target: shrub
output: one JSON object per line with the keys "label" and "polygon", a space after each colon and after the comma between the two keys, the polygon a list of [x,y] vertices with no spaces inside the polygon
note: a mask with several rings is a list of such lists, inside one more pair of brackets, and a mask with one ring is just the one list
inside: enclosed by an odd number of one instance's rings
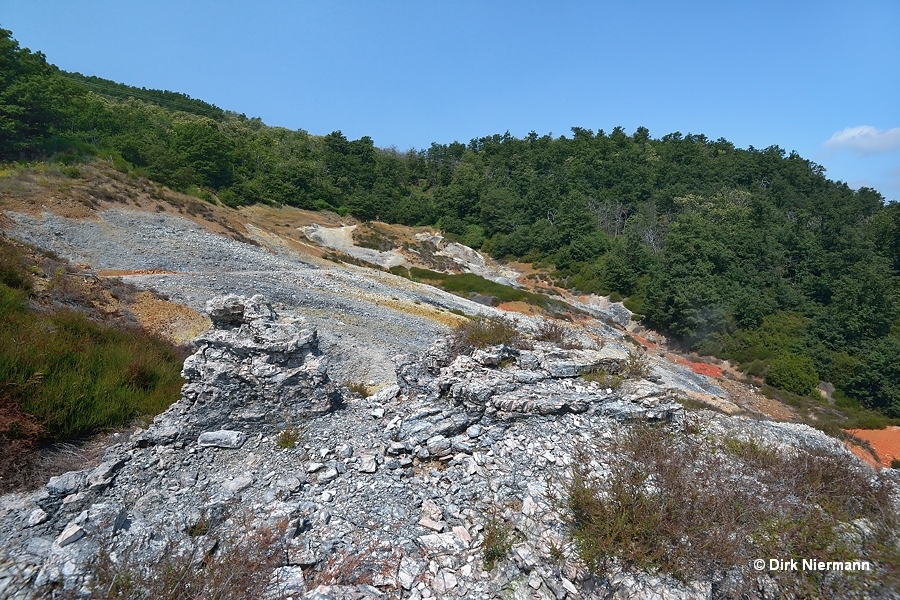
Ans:
{"label": "shrub", "polygon": [[534,338],[539,341],[544,341],[552,343],[561,348],[572,348],[577,346],[570,340],[570,333],[567,328],[556,321],[544,320],[539,324],[537,334]]}
{"label": "shrub", "polygon": [[264,593],[270,584],[272,571],[285,563],[285,534],[288,523],[284,520],[273,526],[260,527],[248,526],[232,539],[219,539],[211,550],[206,538],[214,533],[205,520],[188,532],[193,541],[187,546],[187,551],[173,540],[168,540],[159,561],[147,563],[140,554],[129,548],[113,552],[110,542],[106,541],[90,564],[91,597],[109,600],[155,599],[166,600],[193,598],[215,598],[221,600],[265,597]]}
{"label": "shrub", "polygon": [[[842,573],[838,579],[816,571],[771,572],[785,597],[847,597],[864,590],[877,596],[877,590],[896,589],[900,551],[894,542],[899,519],[892,507],[892,484],[884,477],[875,477],[851,456],[826,454],[808,447],[787,455],[754,439],[712,439],[703,434],[637,424],[609,443],[611,448],[577,451],[563,495],[556,499],[563,509],[578,555],[593,573],[603,575],[613,568],[650,571],[673,576],[683,581],[707,580],[733,568],[745,568],[754,558],[828,556],[830,561],[860,560],[861,555],[876,565],[866,574]],[[846,543],[849,523],[866,518],[872,533],[852,544]],[[608,474],[599,476],[590,469],[592,461],[608,463]]]}
{"label": "shrub", "polygon": [[608,373],[607,370],[599,369],[597,370],[590,371],[583,373],[580,377],[585,380],[598,383],[601,387],[610,388],[614,390],[618,389],[621,385],[623,381],[621,376]]}
{"label": "shrub", "polygon": [[524,341],[520,333],[512,321],[503,317],[487,317],[480,315],[474,319],[460,323],[451,333],[451,344],[454,355],[468,353],[477,348],[500,345],[518,347],[522,345]]}
{"label": "shrub", "polygon": [[817,372],[811,358],[792,354],[785,354],[778,357],[771,362],[765,377],[765,382],[770,386],[786,390],[799,395],[809,394],[819,381]]}
{"label": "shrub", "polygon": [[900,417],[900,366],[897,359],[900,354],[900,339],[887,337],[872,343],[864,356],[864,360],[846,386],[846,391],[868,407],[882,411],[890,417]]}
{"label": "shrub", "polygon": [[11,288],[28,292],[32,289],[32,279],[30,275],[24,258],[19,248],[4,241],[0,241],[0,283]]}
{"label": "shrub", "polygon": [[640,379],[647,377],[651,372],[651,368],[644,352],[640,351],[635,351],[629,350],[628,354],[622,369],[622,374],[629,378]]}

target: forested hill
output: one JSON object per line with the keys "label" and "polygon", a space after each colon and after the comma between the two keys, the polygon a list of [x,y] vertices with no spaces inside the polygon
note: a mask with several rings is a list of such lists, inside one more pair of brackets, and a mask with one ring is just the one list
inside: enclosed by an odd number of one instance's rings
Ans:
{"label": "forested hill", "polygon": [[630,134],[618,126],[609,132],[573,128],[570,135],[491,136],[402,153],[376,148],[369,137],[351,141],[339,132],[321,136],[269,126],[181,94],[140,89],[59,71],[38,54],[19,47],[9,31],[0,30],[0,161],[48,159],[67,163],[97,157],[114,163],[120,170],[233,206],[261,202],[331,210],[365,219],[434,226],[498,257],[516,258],[548,267],[558,283],[581,291],[619,294],[653,326],[672,332],[695,349],[734,359],[779,388],[805,395],[822,378],[865,404],[900,417],[900,205],[886,204],[878,192],[828,180],[821,166],[778,147],[740,149],[725,140],[675,133],[654,139],[644,127]]}

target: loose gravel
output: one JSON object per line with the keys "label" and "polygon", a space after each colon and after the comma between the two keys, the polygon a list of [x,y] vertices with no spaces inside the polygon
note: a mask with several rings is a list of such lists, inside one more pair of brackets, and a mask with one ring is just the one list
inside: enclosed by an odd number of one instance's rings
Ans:
{"label": "loose gravel", "polygon": [[15,224],[8,230],[11,236],[54,252],[74,263],[90,265],[94,271],[115,270],[155,270],[169,273],[122,277],[138,286],[165,294],[173,301],[202,312],[207,299],[227,293],[266,295],[280,312],[305,317],[319,328],[322,349],[329,357],[329,370],[336,381],[360,381],[380,386],[394,383],[393,355],[422,350],[445,331],[455,317],[448,311],[455,310],[473,314],[493,312],[491,308],[383,272],[306,257],[285,248],[273,251],[216,235],[191,220],[172,215],[131,210],[109,210],[97,213],[97,220],[70,219],[49,213],[36,217],[22,213],[6,212]]}

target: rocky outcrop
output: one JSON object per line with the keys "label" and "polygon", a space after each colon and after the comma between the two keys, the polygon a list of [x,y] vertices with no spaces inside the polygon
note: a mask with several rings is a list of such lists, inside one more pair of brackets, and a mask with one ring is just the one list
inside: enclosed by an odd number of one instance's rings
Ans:
{"label": "rocky outcrop", "polygon": [[274,430],[309,416],[332,410],[339,402],[339,394],[329,379],[319,350],[316,329],[296,320],[282,322],[262,296],[246,297],[231,295],[214,299],[207,303],[207,312],[214,327],[193,341],[195,352],[185,360],[182,375],[186,381],[182,389],[182,399],[155,420],[155,426],[139,436],[138,443],[149,444],[176,441],[194,442],[199,434],[201,446],[239,447],[249,433]]}
{"label": "rocky outcrop", "polygon": [[619,374],[629,357],[628,351],[619,344],[609,343],[598,349],[562,349],[549,344],[536,344],[532,349],[521,350],[504,346],[477,350],[470,355],[453,356],[447,344],[439,342],[427,351],[424,357],[409,355],[397,357],[397,376],[403,395],[433,400],[446,399],[459,408],[462,413],[504,421],[528,415],[557,415],[567,413],[583,413],[592,409],[621,420],[636,419],[658,421],[673,421],[684,409],[676,402],[677,390],[665,388],[650,381],[631,383],[617,390],[578,376],[602,371],[611,375]]}
{"label": "rocky outcrop", "polygon": [[[682,392],[649,368],[649,379],[627,379],[615,389],[582,374],[624,372],[630,359],[626,348],[611,341],[596,348],[569,350],[538,343],[528,350],[498,345],[455,357],[448,343],[439,340],[425,354],[396,356],[397,383],[367,398],[340,394],[329,380],[312,327],[279,319],[262,298],[229,296],[211,301],[207,307],[215,328],[196,339],[194,354],[185,362],[183,397],[132,439],[108,448],[101,465],[52,478],[42,491],[0,499],[0,598],[48,597],[54,589],[72,595],[90,595],[99,556],[115,556],[117,568],[147,568],[173,556],[206,557],[231,568],[235,548],[249,552],[266,578],[260,598],[586,598],[638,594],[650,587],[657,598],[710,597],[710,582],[688,583],[626,572],[607,579],[596,578],[577,560],[556,500],[582,447],[617,438],[629,421],[652,420],[677,429],[684,418],[678,399]],[[840,444],[806,427],[727,418],[709,413],[707,430],[718,436],[735,429],[780,444],[807,444],[825,452],[845,452]],[[483,561],[485,545],[499,522],[509,538],[494,566]],[[251,554],[259,539],[277,546],[277,552]],[[612,455],[596,469],[605,470],[618,459]]]}

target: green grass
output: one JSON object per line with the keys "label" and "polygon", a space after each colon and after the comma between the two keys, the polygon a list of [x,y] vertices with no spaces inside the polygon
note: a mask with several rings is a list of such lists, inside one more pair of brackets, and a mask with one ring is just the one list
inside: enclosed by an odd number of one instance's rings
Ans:
{"label": "green grass", "polygon": [[352,393],[356,394],[363,398],[368,398],[371,394],[369,386],[365,382],[359,381],[350,381],[345,384],[347,389]]}
{"label": "green grass", "polygon": [[171,345],[139,330],[120,330],[98,324],[75,312],[66,310],[50,313],[37,312],[26,307],[24,291],[0,283],[0,394],[12,400],[23,411],[33,416],[43,429],[43,438],[51,440],[67,440],[98,430],[125,425],[137,416],[158,414],[179,397],[182,381],[180,371],[183,358]]}
{"label": "green grass", "polygon": [[572,311],[572,307],[561,301],[542,294],[535,293],[494,282],[478,275],[470,273],[454,274],[443,273],[417,267],[407,268],[400,266],[390,268],[391,273],[416,281],[430,284],[449,292],[467,298],[476,295],[492,299],[494,305],[507,302],[521,302],[540,307],[553,314],[564,314]]}
{"label": "green grass", "polygon": [[484,536],[481,549],[483,565],[486,571],[490,571],[501,561],[505,559],[512,548],[514,538],[512,526],[501,517],[492,514],[485,523]]}
{"label": "green grass", "polygon": [[285,428],[281,430],[276,438],[275,444],[278,448],[285,449],[293,449],[297,444],[301,436],[301,429],[295,426],[289,424]]}

